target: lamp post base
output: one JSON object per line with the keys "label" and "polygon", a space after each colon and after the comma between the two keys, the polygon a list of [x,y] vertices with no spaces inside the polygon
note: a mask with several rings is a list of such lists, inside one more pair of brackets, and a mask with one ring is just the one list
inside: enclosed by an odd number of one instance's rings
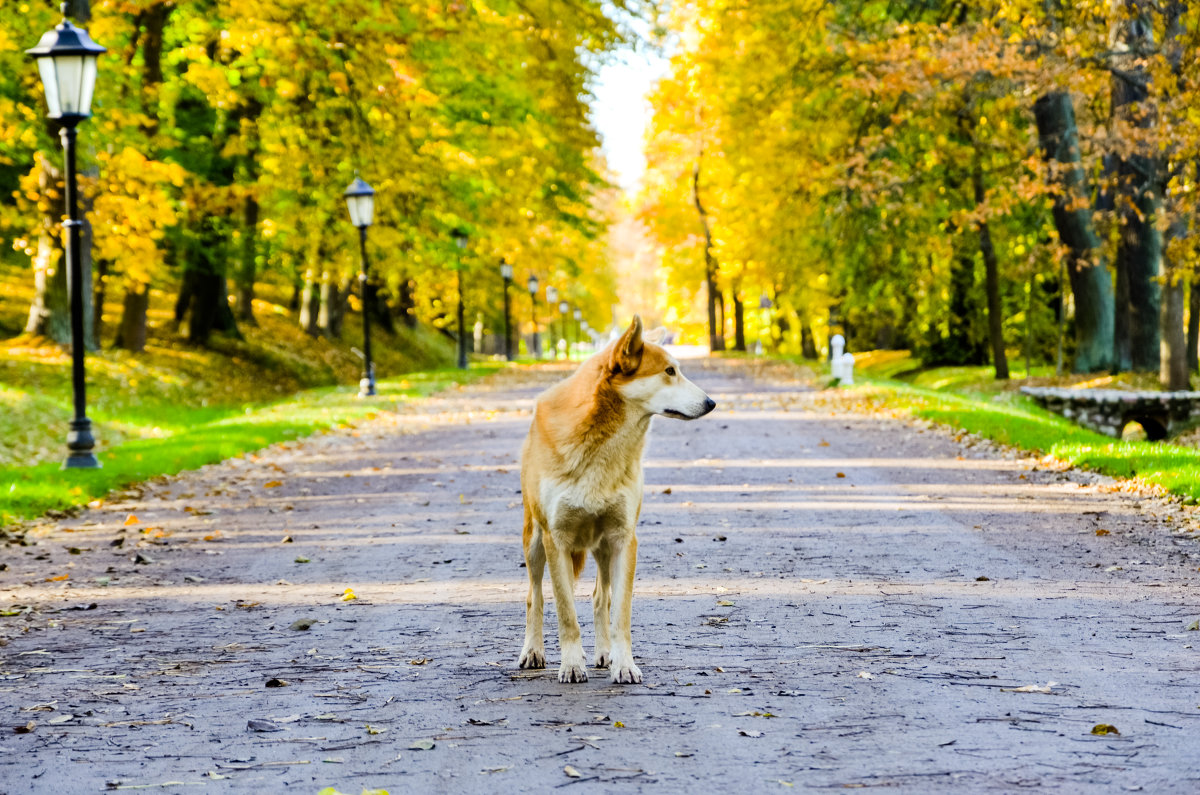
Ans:
{"label": "lamp post base", "polygon": [[93,452],[95,441],[91,431],[91,423],[89,418],[72,419],[67,437],[67,445],[70,451],[69,455],[62,465],[62,469],[97,469],[103,467]]}
{"label": "lamp post base", "polygon": [[377,395],[376,386],[373,378],[363,377],[365,378],[360,379],[359,385],[360,389],[358,395],[361,398],[376,396]]}

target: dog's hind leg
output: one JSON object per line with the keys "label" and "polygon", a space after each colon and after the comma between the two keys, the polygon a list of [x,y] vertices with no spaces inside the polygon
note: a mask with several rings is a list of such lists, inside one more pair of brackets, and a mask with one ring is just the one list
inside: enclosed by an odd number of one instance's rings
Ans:
{"label": "dog's hind leg", "polygon": [[523,535],[526,564],[530,583],[526,603],[527,612],[524,644],[519,659],[519,668],[544,668],[546,664],[543,627],[544,615],[543,579],[546,558],[541,529],[536,526],[532,517],[527,517]]}
{"label": "dog's hind leg", "polygon": [[611,660],[610,645],[611,559],[611,552],[606,544],[602,544],[592,551],[597,563],[597,577],[593,595],[595,637],[594,666],[598,668],[608,668]]}
{"label": "dog's hind leg", "polygon": [[638,683],[642,681],[641,672],[634,662],[631,646],[631,620],[633,581],[636,566],[637,540],[632,531],[623,544],[618,542],[615,546],[611,564],[613,601],[610,674],[612,683]]}
{"label": "dog's hind leg", "polygon": [[561,659],[558,677],[560,682],[586,682],[588,678],[579,625],[574,600],[574,566],[571,553],[555,544],[552,532],[548,531],[543,534],[543,544],[553,587],[558,624]]}

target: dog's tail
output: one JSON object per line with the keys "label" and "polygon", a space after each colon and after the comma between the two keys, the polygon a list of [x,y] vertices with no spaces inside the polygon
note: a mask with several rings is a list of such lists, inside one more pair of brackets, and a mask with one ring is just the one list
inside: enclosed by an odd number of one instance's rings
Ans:
{"label": "dog's tail", "polygon": [[582,573],[585,566],[586,558],[586,551],[576,551],[571,554],[574,572],[574,576],[577,580]]}

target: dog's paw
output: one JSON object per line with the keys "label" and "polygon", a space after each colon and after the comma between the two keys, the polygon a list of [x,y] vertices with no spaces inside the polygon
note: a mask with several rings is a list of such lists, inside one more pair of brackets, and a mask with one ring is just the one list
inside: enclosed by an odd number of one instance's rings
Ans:
{"label": "dog's paw", "polygon": [[523,669],[542,669],[546,667],[546,659],[544,649],[524,649],[519,659],[519,667]]}
{"label": "dog's paw", "polygon": [[559,682],[564,683],[581,683],[589,681],[586,669],[581,665],[568,665],[564,663],[560,667],[558,675]]}
{"label": "dog's paw", "polygon": [[607,651],[601,651],[597,650],[594,656],[594,667],[602,669],[610,667],[611,657]]}
{"label": "dog's paw", "polygon": [[642,676],[639,668],[633,662],[631,658],[624,661],[613,660],[610,667],[611,682],[617,684],[637,684],[642,682]]}

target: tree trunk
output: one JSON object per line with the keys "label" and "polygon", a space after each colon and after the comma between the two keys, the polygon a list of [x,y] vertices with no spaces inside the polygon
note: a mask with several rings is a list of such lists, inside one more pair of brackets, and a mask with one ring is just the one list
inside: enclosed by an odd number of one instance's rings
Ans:
{"label": "tree trunk", "polygon": [[705,279],[707,300],[707,315],[709,334],[710,352],[723,351],[725,348],[723,323],[718,327],[717,312],[717,305],[722,299],[716,284],[717,263],[712,250],[712,236],[707,214],[700,197],[700,179],[703,150],[697,158],[693,173],[693,192],[694,204],[698,213],[704,236]]}
{"label": "tree trunk", "polygon": [[816,348],[814,336],[812,330],[811,323],[806,319],[801,322],[801,354],[803,358],[814,361],[819,358],[819,354]]}
{"label": "tree trunk", "polygon": [[1200,372],[1200,285],[1197,273],[1193,273],[1190,280],[1189,293],[1189,308],[1188,313],[1186,362],[1190,372]]}
{"label": "tree trunk", "polygon": [[371,312],[371,324],[386,333],[393,334],[395,330],[392,313],[386,298],[386,289],[380,287],[375,276],[365,285],[363,301],[364,311]]}
{"label": "tree trunk", "polygon": [[128,286],[124,297],[122,314],[114,341],[115,347],[135,352],[144,352],[147,340],[147,314],[149,303],[149,288],[141,283]]}
{"label": "tree trunk", "polygon": [[51,210],[43,217],[33,261],[35,292],[25,330],[29,334],[48,338],[61,345],[70,343],[70,312],[67,279],[68,268],[59,221],[66,214],[64,193],[58,186],[62,179],[62,173],[43,156],[38,181],[39,192],[44,196],[57,191]]}
{"label": "tree trunk", "polygon": [[207,345],[212,332],[218,331],[241,340],[235,317],[228,301],[228,287],[224,272],[227,240],[216,218],[206,214],[192,234],[187,246],[184,275],[175,309],[175,319],[178,324],[188,315],[188,342],[199,345]]}
{"label": "tree trunk", "polygon": [[346,281],[339,281],[334,274],[326,272],[323,276],[320,292],[320,304],[317,321],[318,328],[328,337],[335,339],[340,339],[344,320],[349,286]]}
{"label": "tree trunk", "polygon": [[[981,219],[977,225],[980,251],[985,265],[985,277],[987,304],[989,337],[996,380],[1008,380],[1009,374],[1003,331],[1002,307],[997,257],[987,222]],[[976,146],[973,159],[972,179],[975,207],[977,213],[985,202],[986,196],[982,168],[982,158]],[[973,134],[971,139],[974,146]]]}
{"label": "tree trunk", "polygon": [[417,324],[417,318],[415,312],[415,296],[416,286],[415,281],[409,278],[402,278],[399,287],[399,294],[396,304],[396,310],[405,326],[411,329],[415,328]]}
{"label": "tree trunk", "polygon": [[253,303],[255,291],[259,209],[259,204],[254,196],[246,196],[243,206],[243,219],[241,247],[241,261],[237,281],[237,296],[238,320],[257,326],[253,311]]}
{"label": "tree trunk", "polygon": [[[1165,154],[1159,154],[1158,171],[1164,179],[1156,188],[1171,220],[1164,234],[1163,251],[1168,255],[1163,258],[1164,281],[1160,320],[1161,347],[1160,360],[1160,381],[1167,390],[1185,390],[1189,388],[1190,361],[1187,351],[1187,337],[1184,327],[1184,268],[1170,255],[1172,241],[1181,240],[1187,233],[1188,220],[1182,213],[1179,198],[1171,189],[1174,178],[1183,176],[1181,164],[1178,160],[1173,163]],[[1168,89],[1165,93],[1182,90],[1183,28],[1181,21],[1187,5],[1183,0],[1169,0],[1161,6],[1164,19],[1164,48],[1175,79],[1174,89]]]}
{"label": "tree trunk", "polygon": [[744,323],[744,306],[740,292],[735,290],[732,296],[734,311],[734,335],[735,337],[734,350],[744,352],[746,351],[746,347]]}
{"label": "tree trunk", "polygon": [[92,328],[92,338],[97,341],[102,340],[103,309],[106,298],[107,276],[110,269],[110,263],[106,260],[96,260],[96,271],[92,293],[93,319]]}
{"label": "tree trunk", "polygon": [[[1160,210],[1157,160],[1144,145],[1135,145],[1132,153],[1119,159],[1116,192],[1117,215],[1120,229],[1117,253],[1118,269],[1124,269],[1129,289],[1129,333],[1132,370],[1140,372],[1153,372],[1160,369],[1160,334],[1161,288],[1158,281],[1162,272],[1163,240],[1157,221]],[[1154,46],[1153,33],[1148,15],[1138,9],[1139,3],[1128,0],[1114,0],[1112,6],[1119,15],[1112,38],[1119,54],[1113,58],[1115,68],[1112,79],[1112,114],[1118,122],[1118,135],[1121,125],[1142,131],[1155,124],[1155,115],[1149,101],[1148,74],[1141,61],[1142,53]],[[1134,16],[1125,16],[1126,11],[1134,12]]]}
{"label": "tree trunk", "polygon": [[1114,316],[1112,285],[1101,251],[1090,208],[1086,175],[1082,166],[1073,106],[1069,93],[1059,91],[1043,95],[1034,102],[1034,113],[1043,157],[1054,166],[1051,178],[1055,185],[1053,216],[1058,235],[1068,250],[1070,259],[1066,268],[1075,298],[1075,321],[1076,351],[1074,370],[1078,372],[1096,372],[1109,369],[1113,364]]}
{"label": "tree trunk", "polygon": [[318,324],[318,318],[320,310],[320,290],[313,276],[313,271],[307,270],[304,276],[303,286],[300,291],[299,324],[308,335],[315,337],[320,336],[320,328]]}

